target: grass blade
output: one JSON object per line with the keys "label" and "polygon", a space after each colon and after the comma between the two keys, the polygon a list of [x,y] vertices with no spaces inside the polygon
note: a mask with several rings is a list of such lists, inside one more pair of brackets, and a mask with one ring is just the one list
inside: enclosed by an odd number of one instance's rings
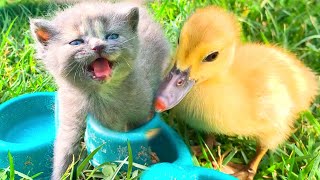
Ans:
{"label": "grass blade", "polygon": [[316,172],[320,173],[319,172],[320,164],[320,154],[318,154],[318,155],[314,162],[312,169],[310,171],[308,178],[308,180],[312,180],[315,176]]}
{"label": "grass blade", "polygon": [[225,165],[229,162],[230,162],[233,157],[234,157],[238,150],[236,148],[234,149],[229,153],[227,157],[223,159],[223,163],[221,164]]}
{"label": "grass blade", "polygon": [[8,156],[10,168],[10,180],[14,180],[14,174],[15,176],[14,168],[14,164],[12,155],[11,154],[9,150],[8,152]]}
{"label": "grass blade", "polygon": [[[203,144],[205,144],[204,140],[202,138],[199,133],[196,133],[198,139],[201,149],[203,155],[207,162],[210,162],[208,155],[206,151],[206,149],[205,149]],[[208,163],[208,165],[211,166],[209,167],[213,169],[212,163]]]}
{"label": "grass blade", "polygon": [[129,156],[128,160],[128,164],[127,177],[126,175],[127,180],[130,179],[131,174],[132,170],[133,159],[132,150],[131,146],[129,141],[127,141],[128,151],[128,156]]}
{"label": "grass blade", "polygon": [[293,48],[296,48],[302,44],[308,41],[315,39],[320,39],[320,35],[313,35],[306,37],[294,45]]}
{"label": "grass blade", "polygon": [[[148,167],[140,164],[136,163],[133,162],[132,164],[133,166],[142,170],[144,170],[148,169]],[[124,161],[115,161],[113,162],[121,163]],[[130,164],[128,162],[124,162],[124,164]]]}
{"label": "grass blade", "polygon": [[34,179],[20,172],[16,171],[15,170],[15,174],[19,176],[24,179],[31,180],[32,180]]}
{"label": "grass blade", "polygon": [[0,172],[0,179],[2,180],[3,179],[7,179],[7,172],[8,172],[10,167],[5,168],[7,169],[1,169]]}
{"label": "grass blade", "polygon": [[116,171],[115,171],[113,176],[112,176],[111,180],[115,179],[116,176],[120,170],[126,162],[127,161],[129,157],[126,157],[120,164],[117,168]]}
{"label": "grass blade", "polygon": [[[4,32],[3,38],[6,39],[8,38],[6,37],[8,37],[15,22],[18,17],[18,16],[14,18],[14,21],[13,19],[9,26],[6,32],[5,34]],[[0,47],[3,47],[6,42],[4,39],[1,43]]]}
{"label": "grass blade", "polygon": [[101,145],[88,155],[81,163],[78,167],[77,170],[77,177],[79,177],[80,173],[84,170],[85,166],[89,164],[90,159],[92,159],[95,154],[102,148],[104,144]]}
{"label": "grass blade", "polygon": [[30,177],[32,178],[33,179],[34,179],[44,173],[42,172],[40,172]]}
{"label": "grass blade", "polygon": [[311,123],[318,134],[320,134],[320,124],[318,120],[312,115],[310,111],[305,111],[307,112],[303,113],[304,117]]}
{"label": "grass blade", "polygon": [[[218,165],[218,163],[215,158],[207,144],[206,145],[205,141],[203,141],[203,144],[207,150],[210,156],[216,165],[217,163]],[[219,166],[218,168],[220,168]]]}
{"label": "grass blade", "polygon": [[[73,175],[74,175],[74,165],[75,165],[75,158],[73,154],[73,159],[72,159],[72,163],[71,164],[72,164],[72,167],[70,172],[70,178],[72,180],[73,179]],[[76,176],[79,177],[79,176]],[[81,172],[81,171],[80,171]],[[78,175],[78,174],[77,174]]]}

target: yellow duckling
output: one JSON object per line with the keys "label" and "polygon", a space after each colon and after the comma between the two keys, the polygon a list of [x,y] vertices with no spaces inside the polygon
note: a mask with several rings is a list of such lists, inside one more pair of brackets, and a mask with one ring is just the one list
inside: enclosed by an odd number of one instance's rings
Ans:
{"label": "yellow duckling", "polygon": [[262,158],[268,149],[274,149],[290,136],[294,122],[300,112],[307,109],[317,93],[317,82],[315,74],[293,55],[277,47],[251,43],[241,44],[239,39],[240,33],[240,26],[233,15],[217,7],[209,7],[199,9],[189,18],[182,28],[179,44],[176,51],[176,59],[175,66],[163,82],[158,92],[155,105],[156,110],[160,112],[172,108],[174,114],[195,129],[208,133],[218,133],[232,136],[237,135],[251,137],[257,140],[256,154],[246,168],[234,174],[241,179],[253,179]]}

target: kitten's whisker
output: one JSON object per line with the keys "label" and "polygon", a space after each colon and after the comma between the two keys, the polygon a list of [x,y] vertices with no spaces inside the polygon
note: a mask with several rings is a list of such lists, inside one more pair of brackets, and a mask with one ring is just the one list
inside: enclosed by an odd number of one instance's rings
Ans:
{"label": "kitten's whisker", "polygon": [[123,44],[128,42],[138,37],[138,35],[136,35],[120,43],[119,45],[123,45]]}
{"label": "kitten's whisker", "polygon": [[134,48],[131,46],[123,46],[122,49],[126,49],[130,51],[131,50]]}
{"label": "kitten's whisker", "polygon": [[63,73],[65,70],[66,72],[68,68],[69,69],[71,66],[72,64],[73,63],[69,64],[62,69]]}
{"label": "kitten's whisker", "polygon": [[89,66],[89,62],[86,61],[84,64],[83,68],[81,68],[83,72],[84,76],[87,72],[86,66],[87,68]]}
{"label": "kitten's whisker", "polygon": [[121,59],[125,61],[128,66],[131,70],[133,69],[126,59],[122,58]]}
{"label": "kitten's whisker", "polygon": [[[77,67],[74,75],[74,82],[76,82],[76,77],[80,77],[81,73],[80,75],[80,71],[82,68],[80,64],[77,64],[76,67]],[[83,79],[79,78],[81,82],[81,80]],[[77,74],[78,74],[78,75],[77,76]]]}
{"label": "kitten's whisker", "polygon": [[76,79],[77,69],[76,64],[74,67],[76,67],[75,70],[75,74],[74,72],[73,77],[74,83]]}
{"label": "kitten's whisker", "polygon": [[75,63],[71,63],[63,69],[63,71],[67,71],[67,73],[63,76],[66,77],[76,68],[76,64]]}

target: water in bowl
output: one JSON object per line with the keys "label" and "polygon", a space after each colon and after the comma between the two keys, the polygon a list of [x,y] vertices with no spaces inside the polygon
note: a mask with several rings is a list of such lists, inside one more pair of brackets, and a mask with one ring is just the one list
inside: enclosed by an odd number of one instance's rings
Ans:
{"label": "water in bowl", "polygon": [[40,142],[42,141],[46,141],[49,139],[53,139],[54,137],[55,136],[51,135],[55,133],[54,117],[49,115],[40,115],[42,116],[38,116],[30,118],[25,119],[22,121],[16,124],[8,131],[3,134],[3,140],[8,142],[17,143],[31,143],[36,141]]}

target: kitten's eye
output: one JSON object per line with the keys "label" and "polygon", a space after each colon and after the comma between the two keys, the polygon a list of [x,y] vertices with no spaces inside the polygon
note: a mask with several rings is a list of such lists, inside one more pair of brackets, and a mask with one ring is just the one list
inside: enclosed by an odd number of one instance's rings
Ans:
{"label": "kitten's eye", "polygon": [[108,40],[112,40],[117,39],[119,38],[119,34],[116,34],[115,33],[111,34],[106,35],[106,37],[104,37]]}
{"label": "kitten's eye", "polygon": [[77,39],[72,41],[68,44],[73,45],[77,46],[75,45],[79,45],[85,42],[84,41],[83,39]]}
{"label": "kitten's eye", "polygon": [[203,62],[210,62],[214,61],[217,57],[219,53],[218,52],[217,50],[216,52],[214,52],[210,54],[205,58],[201,61]]}

